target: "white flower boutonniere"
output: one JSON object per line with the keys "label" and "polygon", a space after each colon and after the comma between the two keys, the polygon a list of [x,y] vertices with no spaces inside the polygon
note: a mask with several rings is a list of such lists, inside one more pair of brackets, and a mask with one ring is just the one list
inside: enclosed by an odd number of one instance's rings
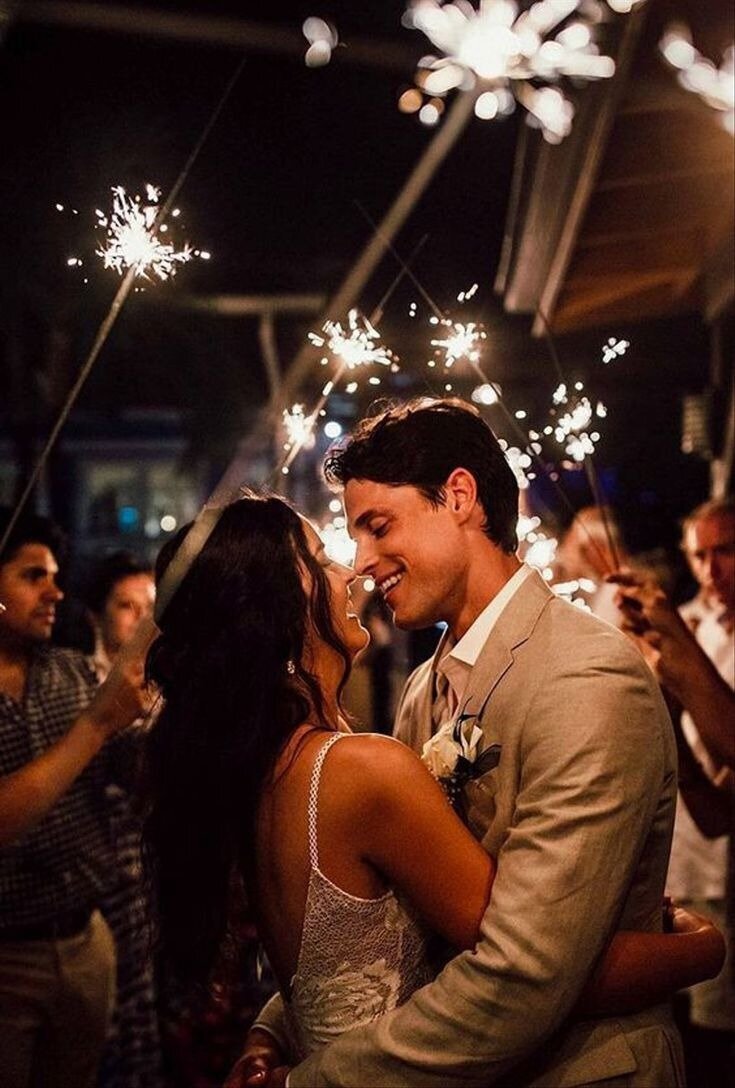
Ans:
{"label": "white flower boutonniere", "polygon": [[[477,723],[477,715],[462,712],[441,726],[432,738],[425,743],[422,752],[422,759],[430,772],[445,790],[452,805],[458,807],[463,789],[466,783],[484,772],[484,757],[478,762],[483,732]],[[493,767],[498,764],[500,745],[492,745],[494,758]]]}

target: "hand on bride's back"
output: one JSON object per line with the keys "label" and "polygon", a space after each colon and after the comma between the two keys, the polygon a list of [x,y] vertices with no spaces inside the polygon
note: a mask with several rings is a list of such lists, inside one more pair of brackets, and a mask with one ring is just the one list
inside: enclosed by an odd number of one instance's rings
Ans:
{"label": "hand on bride's back", "polygon": [[273,1037],[269,1033],[253,1027],[246,1037],[243,1052],[224,1083],[223,1088],[283,1088],[289,1068],[283,1064],[283,1056]]}

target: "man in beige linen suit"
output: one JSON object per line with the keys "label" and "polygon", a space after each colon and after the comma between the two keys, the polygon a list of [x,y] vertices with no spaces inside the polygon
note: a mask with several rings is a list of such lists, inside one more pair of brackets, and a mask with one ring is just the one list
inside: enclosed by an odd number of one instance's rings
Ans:
{"label": "man in beige linen suit", "polygon": [[539,577],[516,560],[517,484],[495,439],[474,410],[455,401],[421,401],[362,423],[348,445],[328,460],[327,475],[343,486],[350,531],[358,543],[356,569],[375,578],[400,627],[417,628],[444,620],[449,628],[433,659],[418,668],[407,683],[398,714],[396,735],[419,751],[441,722],[457,711],[480,724],[483,734],[477,766],[484,772],[466,784],[464,806],[470,826],[499,864],[478,947],[453,959],[433,983],[417,992],[405,1005],[367,1027],[350,1032],[291,1071],[288,1085],[403,1086],[576,1085],[662,1086],[682,1084],[679,1040],[666,1007],[613,1019],[586,1020],[574,1006],[603,948],[618,929],[658,931],[676,793],[675,751],[670,722],[658,689],[639,653],[616,630],[554,597]]}

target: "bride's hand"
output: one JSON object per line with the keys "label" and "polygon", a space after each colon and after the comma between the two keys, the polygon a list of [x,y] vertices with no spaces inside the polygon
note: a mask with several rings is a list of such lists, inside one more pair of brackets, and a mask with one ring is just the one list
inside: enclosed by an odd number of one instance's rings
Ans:
{"label": "bride's hand", "polygon": [[253,1028],[247,1033],[243,1052],[224,1083],[223,1088],[282,1088],[289,1068],[283,1064],[284,1058],[274,1038],[269,1033],[258,1028]]}

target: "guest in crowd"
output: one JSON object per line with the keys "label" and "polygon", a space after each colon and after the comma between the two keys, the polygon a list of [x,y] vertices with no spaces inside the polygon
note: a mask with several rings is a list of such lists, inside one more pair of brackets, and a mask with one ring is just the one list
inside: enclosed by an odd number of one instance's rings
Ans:
{"label": "guest in crowd", "polygon": [[143,618],[151,616],[155,599],[155,583],[151,564],[126,551],[118,551],[106,556],[95,565],[85,591],[85,603],[94,635],[94,648],[91,661],[100,682],[107,678],[114,658],[120,649],[132,636]]}
{"label": "guest in crowd", "polygon": [[[107,741],[147,709],[141,663],[122,659],[101,688],[83,655],[49,645],[57,605],[64,596],[56,581],[63,543],[60,532],[47,520],[28,514],[19,518],[0,557],[0,778],[0,1074],[4,1088],[91,1088],[95,1083],[115,997],[115,950],[112,935],[98,908],[102,900],[115,863],[110,846],[104,787],[114,771],[111,750],[101,753]],[[0,510],[0,535],[8,527],[11,511]]]}
{"label": "guest in crowd", "polygon": [[691,715],[703,744],[712,760],[719,765],[735,769],[735,732],[732,728],[735,700],[733,690],[706,651],[731,660],[735,599],[735,519],[731,499],[700,508],[694,524],[689,518],[684,547],[690,549],[695,571],[699,570],[703,596],[709,603],[697,628],[705,627],[697,638],[661,587],[650,580],[627,571],[619,571],[608,579],[618,586],[619,602],[631,633],[637,636],[641,648],[647,656],[662,685]]}
{"label": "guest in crowd", "polygon": [[735,1056],[735,989],[732,927],[728,923],[728,856],[731,850],[735,776],[724,760],[722,726],[732,734],[734,717],[720,718],[735,680],[735,504],[730,499],[708,502],[694,510],[684,522],[682,546],[699,588],[692,605],[681,608],[679,617],[667,597],[656,587],[627,577],[619,592],[625,618],[667,690],[677,730],[680,793],[666,890],[678,901],[712,918],[727,935],[728,961],[719,976],[691,988],[681,1020],[690,1082],[720,1088],[729,1084]]}
{"label": "guest in crowd", "polygon": [[[100,906],[113,934],[116,946],[117,974],[116,1005],[100,1073],[100,1088],[154,1088],[161,1083],[161,1055],[153,967],[150,955],[149,909],[142,879],[141,848],[141,824],[132,799],[137,777],[137,745],[129,745],[130,764],[125,785],[110,780],[105,786],[115,863]],[[86,592],[86,606],[95,637],[94,651],[90,662],[100,682],[105,680],[120,649],[132,638],[141,620],[151,616],[155,597],[155,584],[151,565],[122,550],[100,560],[94,568]]]}
{"label": "guest in crowd", "polygon": [[615,625],[619,625],[619,613],[615,603],[615,589],[605,581],[606,576],[623,563],[627,565],[628,557],[622,534],[611,507],[588,506],[579,510],[560,542],[555,559],[555,578],[556,582],[581,581],[580,589],[576,594],[586,601],[594,615]]}

